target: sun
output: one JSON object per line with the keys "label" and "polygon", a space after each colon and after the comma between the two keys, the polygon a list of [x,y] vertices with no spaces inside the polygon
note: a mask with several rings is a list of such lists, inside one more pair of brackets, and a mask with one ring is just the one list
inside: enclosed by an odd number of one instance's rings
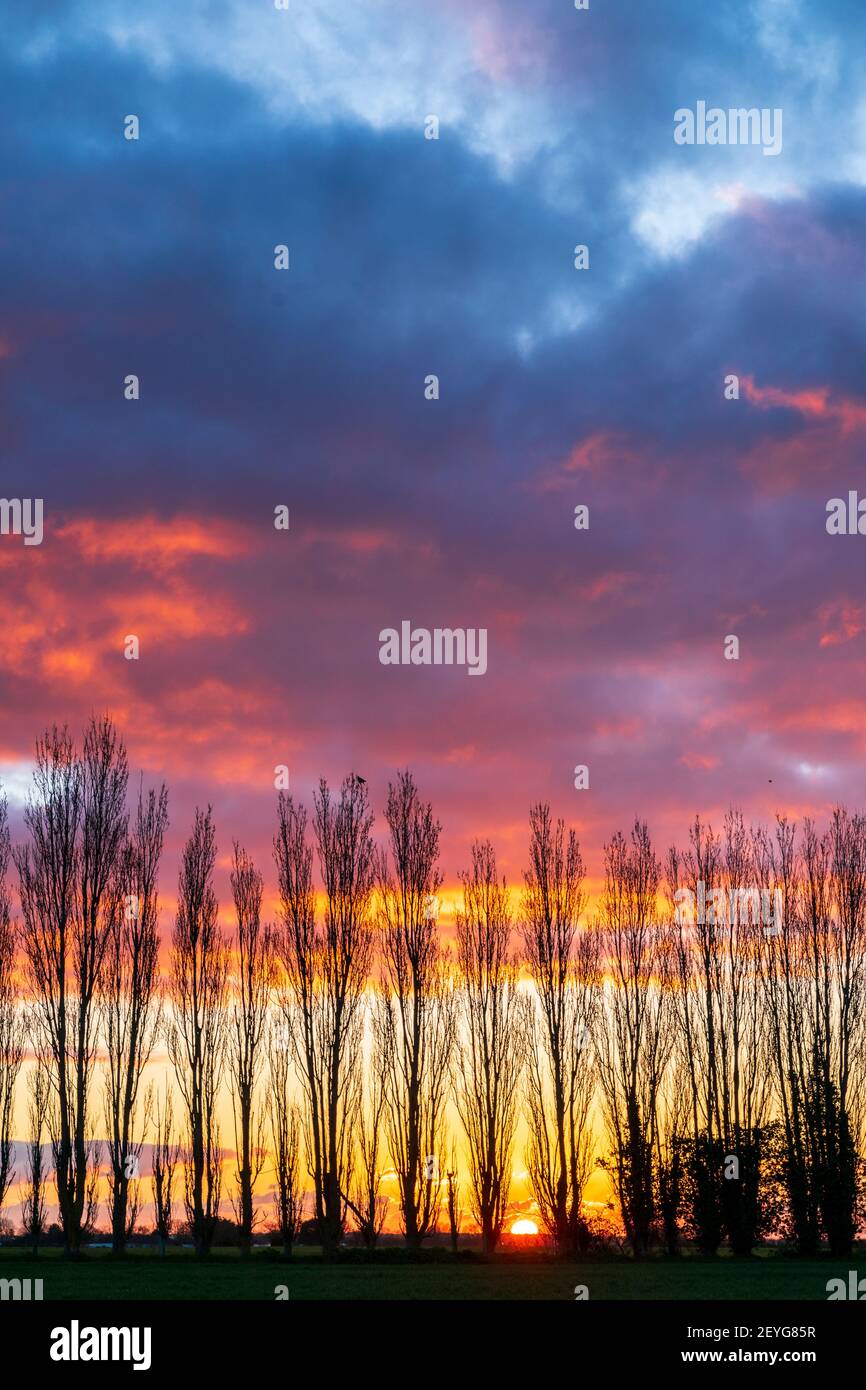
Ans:
{"label": "sun", "polygon": [[536,1223],[526,1218],[520,1218],[513,1223],[510,1232],[512,1235],[523,1236],[538,1235],[538,1228]]}

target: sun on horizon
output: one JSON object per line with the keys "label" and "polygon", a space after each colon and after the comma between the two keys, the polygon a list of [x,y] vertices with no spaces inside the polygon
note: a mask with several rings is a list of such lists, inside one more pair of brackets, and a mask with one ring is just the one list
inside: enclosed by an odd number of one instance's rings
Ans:
{"label": "sun on horizon", "polygon": [[538,1228],[535,1222],[527,1218],[520,1218],[513,1223],[510,1229],[510,1234],[518,1236],[534,1236],[538,1235]]}

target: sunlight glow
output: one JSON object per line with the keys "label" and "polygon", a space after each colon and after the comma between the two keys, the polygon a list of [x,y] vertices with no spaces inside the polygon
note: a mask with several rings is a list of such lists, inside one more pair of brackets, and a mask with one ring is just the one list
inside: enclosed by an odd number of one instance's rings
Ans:
{"label": "sunlight glow", "polygon": [[522,1218],[515,1221],[512,1226],[510,1233],[513,1235],[538,1235],[538,1226],[532,1221],[526,1218]]}

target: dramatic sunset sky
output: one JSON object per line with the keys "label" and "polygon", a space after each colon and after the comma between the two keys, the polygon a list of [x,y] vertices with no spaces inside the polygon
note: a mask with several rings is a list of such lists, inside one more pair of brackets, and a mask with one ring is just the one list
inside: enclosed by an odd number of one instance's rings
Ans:
{"label": "dramatic sunset sky", "polygon": [[[1,63],[0,386],[4,496],[44,498],[44,544],[1,537],[0,770],[17,828],[35,733],[54,719],[79,729],[90,711],[112,711],[127,738],[132,766],[170,784],[172,825],[163,883],[168,900],[195,803],[212,800],[220,836],[222,897],[231,836],[240,835],[272,877],[273,766],[285,762],[298,795],[353,768],[367,777],[377,813],[393,769],[411,764],[443,821],[445,879],[453,885],[474,834],[490,834],[512,881],[522,873],[529,802],[546,797],[577,826],[595,877],[604,838],[640,812],[662,849],[698,809],[717,821],[731,803],[757,818],[862,800],[865,756],[863,539],[825,533],[825,502],[866,484],[863,285],[866,220],[866,8],[859,2],[594,0],[586,13],[564,0],[291,0],[287,13],[265,0],[6,2]],[[417,626],[487,627],[488,671],[380,666],[378,633],[405,618]],[[676,146],[673,111],[697,103],[783,109],[784,148]],[[741,400],[722,398],[726,374],[740,374]],[[141,400],[123,400],[126,374],[140,375]],[[728,633],[740,636],[740,662],[722,659]],[[590,270],[573,269],[575,244],[590,246]],[[590,790],[572,789],[577,763],[590,766]],[[276,505],[291,507],[291,530],[273,529]],[[123,659],[125,635],[140,637],[140,661]],[[573,529],[576,504],[590,506],[590,530]],[[140,117],[139,142],[122,138],[126,115]],[[290,246],[290,271],[273,269],[278,243]],[[440,376],[441,399],[423,399],[427,374]],[[441,121],[439,141],[423,138],[429,114]]]}
{"label": "dramatic sunset sky", "polygon": [[[826,501],[866,485],[863,282],[866,223],[866,9],[860,0],[596,1],[583,13],[566,0],[292,0],[286,13],[267,0],[5,1],[1,55],[0,409],[3,496],[44,498],[45,538],[39,547],[1,536],[0,769],[17,835],[36,733],[53,720],[80,729],[90,712],[112,711],[146,780],[169,782],[171,828],[161,883],[168,936],[179,849],[197,804],[212,800],[220,838],[220,896],[227,923],[230,839],[241,836],[273,885],[274,765],[287,764],[295,794],[354,769],[366,777],[379,821],[388,776],[410,764],[444,824],[445,920],[473,835],[491,835],[511,882],[522,875],[529,802],[543,797],[577,826],[594,881],[608,834],[642,814],[662,850],[698,810],[718,822],[732,803],[755,819],[863,801],[866,539],[825,533]],[[416,626],[488,629],[488,671],[381,666],[378,633],[407,619]],[[674,144],[674,111],[697,104],[782,109],[783,151]],[[127,373],[141,377],[141,400],[123,400]],[[590,790],[573,790],[574,765],[590,767]],[[740,661],[723,660],[725,635],[740,637]],[[275,245],[290,247],[290,270],[274,270]],[[590,247],[590,270],[574,270],[575,245]],[[424,400],[424,378],[439,375],[441,399]],[[140,638],[140,661],[123,659],[127,634]],[[290,531],[273,529],[277,505],[290,507]],[[729,373],[741,379],[739,402],[722,396]],[[577,504],[591,508],[588,532],[572,525]],[[140,118],[140,140],[123,139],[128,114]],[[429,115],[440,119],[439,141],[423,138]]]}

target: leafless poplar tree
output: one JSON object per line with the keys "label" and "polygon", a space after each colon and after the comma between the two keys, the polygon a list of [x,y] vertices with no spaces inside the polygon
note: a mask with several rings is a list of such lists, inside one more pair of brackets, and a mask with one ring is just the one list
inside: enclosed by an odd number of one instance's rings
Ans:
{"label": "leafless poplar tree", "polygon": [[177,912],[172,940],[170,994],[171,1010],[167,1033],[168,1049],[186,1111],[185,1174],[186,1209],[197,1256],[208,1254],[219,1214],[221,1186],[221,1152],[216,1106],[226,1052],[228,952],[218,921],[213,876],[216,853],[211,807],[206,812],[196,811],[193,830],[184,848],[180,872]]}
{"label": "leafless poplar tree", "polygon": [[167,1244],[174,1229],[174,1190],[175,1174],[180,1155],[180,1145],[174,1135],[172,1091],[167,1087],[165,1099],[161,1106],[158,1096],[154,1102],[155,1120],[154,1127],[155,1139],[152,1152],[152,1187],[154,1207],[155,1228],[159,1243],[160,1256],[165,1257]]}
{"label": "leafless poplar tree", "polygon": [[269,1064],[270,1084],[268,1107],[271,1123],[271,1150],[273,1158],[275,1181],[273,1197],[276,1230],[281,1239],[283,1256],[289,1257],[300,1230],[303,1216],[303,1194],[300,1175],[300,1159],[302,1136],[302,1118],[298,1107],[292,1099],[291,1087],[292,1065],[287,1025],[283,1023],[272,1029],[269,1041]]}
{"label": "leafless poplar tree", "polygon": [[38,1253],[39,1242],[44,1232],[47,1206],[46,1195],[48,1165],[43,1147],[43,1139],[45,1135],[49,1100],[49,1075],[43,1063],[38,1059],[28,1076],[28,1110],[29,1132],[26,1177],[26,1193],[22,1211],[22,1221],[24,1233],[28,1237],[34,1256]]}
{"label": "leafless poplar tree", "polygon": [[164,1254],[174,1226],[174,1178],[182,1148],[174,1136],[174,1114],[172,1110],[171,1089],[166,1087],[163,1105],[158,1097],[154,1100],[154,1136],[152,1166],[153,1209],[154,1225],[160,1245],[160,1256]]}
{"label": "leafless poplar tree", "polygon": [[[99,1188],[102,1175],[100,1167],[102,1156],[102,1144],[98,1137],[95,1119],[91,1124],[85,1151],[85,1168],[86,1178],[84,1200],[84,1209],[81,1227],[82,1244],[92,1239],[95,1233],[99,1214]],[[56,1175],[57,1165],[57,1144],[53,1141],[52,1150]]]}
{"label": "leafless poplar tree", "polygon": [[88,1164],[95,1157],[88,1114],[90,1083],[97,1048],[97,989],[111,930],[113,896],[111,888],[126,832],[125,796],[128,777],[126,753],[109,719],[93,720],[86,730],[82,758],[77,756],[67,731],[54,728],[37,742],[33,792],[24,814],[30,842],[15,851],[23,918],[21,938],[39,1038],[51,1059],[51,1078],[55,1103],[50,1110],[58,1200],[67,1254],[78,1254],[91,1203]]}
{"label": "leafless poplar tree", "polygon": [[782,1135],[784,1179],[793,1238],[800,1253],[816,1253],[820,1239],[820,1211],[811,1146],[808,1112],[807,1078],[810,1071],[808,1031],[806,1027],[809,982],[801,966],[803,950],[803,920],[799,909],[802,898],[802,870],[796,846],[796,826],[785,817],[778,817],[773,834],[760,827],[753,831],[753,852],[759,883],[775,883],[781,893],[783,909],[779,932],[765,935],[760,961],[764,1003],[769,1027],[769,1044],[777,1114]]}
{"label": "leafless poplar tree", "polygon": [[238,1165],[236,1174],[237,1198],[233,1205],[240,1230],[242,1253],[250,1254],[255,1221],[254,1186],[265,1164],[267,1133],[265,1105],[256,1097],[265,1055],[268,1012],[274,980],[273,955],[273,934],[269,925],[261,922],[263,878],[247,855],[235,842],[231,882],[237,925],[234,947],[236,974],[231,1010],[230,1063],[233,1086],[235,1145]]}
{"label": "leafless poplar tree", "polygon": [[434,818],[430,803],[421,801],[412,773],[406,771],[389,787],[386,808],[390,855],[380,855],[378,865],[383,983],[392,1041],[389,1063],[387,1092],[389,1141],[400,1189],[400,1207],[407,1244],[414,1249],[436,1228],[440,1205],[439,1167],[445,1167],[441,1151],[455,1023],[453,990],[448,959],[441,945],[437,921],[437,896],[442,880],[438,866],[440,825]]}
{"label": "leafless poplar tree", "polygon": [[473,844],[471,870],[462,875],[463,907],[457,918],[458,1031],[457,1036],[456,1103],[467,1138],[469,1165],[469,1193],[472,1216],[481,1229],[483,1253],[492,1254],[500,1240],[508,1209],[514,1139],[517,1121],[520,1079],[527,1038],[528,1010],[518,990],[519,960],[511,949],[512,923],[509,894],[505,880],[498,877],[494,849],[488,841]]}
{"label": "leafless poplar tree", "polygon": [[673,907],[685,888],[697,909],[677,912],[673,923],[671,962],[678,986],[671,993],[677,1016],[677,1048],[690,1101],[688,1130],[680,1136],[688,1170],[693,1235],[704,1253],[714,1253],[725,1231],[735,1254],[749,1255],[760,1233],[763,1126],[768,1114],[770,1073],[765,1012],[757,984],[769,891],[764,896],[754,887],[755,871],[749,834],[738,811],[727,813],[722,839],[696,819],[690,830],[690,846],[683,855],[673,848],[668,856],[668,889]]}
{"label": "leafless poplar tree", "polygon": [[452,1145],[451,1155],[446,1175],[447,1209],[451,1252],[457,1254],[461,1227],[459,1169],[456,1145]]}
{"label": "leafless poplar tree", "polygon": [[[807,949],[814,982],[810,1017],[812,1022],[814,1070],[823,1090],[825,1111],[833,1087],[839,1129],[823,1156],[825,1164],[835,1161],[834,1151],[851,1146],[862,1152],[866,1136],[866,917],[866,816],[837,807],[833,813],[828,835],[832,874],[831,926],[826,920],[821,931],[817,926],[821,911],[819,903],[810,900],[806,914]],[[848,1254],[857,1226],[855,1207],[840,1193],[838,1240],[829,1236],[835,1254]],[[807,835],[814,844],[812,828],[807,826]]]}
{"label": "leafless poplar tree", "polygon": [[784,1151],[783,1169],[793,1236],[801,1253],[815,1253],[823,1233],[835,1255],[849,1255],[859,1222],[863,1110],[864,994],[866,990],[866,817],[836,808],[827,835],[819,836],[811,821],[806,821],[798,854],[794,825],[779,817],[773,837],[758,831],[754,837],[756,859],[766,880],[773,879],[783,897],[784,913],[779,932],[768,935],[762,960],[766,1008],[770,1024],[771,1054]]}
{"label": "leafless poplar tree", "polygon": [[553,825],[549,805],[537,804],[530,813],[530,868],[526,871],[522,910],[522,931],[525,953],[534,988],[528,1035],[527,1091],[529,1131],[527,1167],[542,1223],[561,1251],[573,1253],[586,1245],[586,1225],[582,1209],[583,1193],[593,1165],[590,1117],[595,1085],[591,1039],[598,1006],[599,975],[597,935],[579,927],[585,905],[584,866],[576,836],[560,819]]}
{"label": "leafless poplar tree", "polygon": [[385,1222],[390,1199],[381,1193],[384,1161],[387,1147],[384,1133],[390,1038],[389,1015],[380,996],[368,1005],[365,1045],[365,1079],[361,1081],[353,1126],[356,1133],[357,1144],[351,1193],[348,1204],[364,1246],[370,1250],[375,1248]]}
{"label": "leafless poplar tree", "polygon": [[827,839],[831,876],[830,920],[822,919],[823,907],[816,864],[822,857],[811,824],[806,825],[804,850],[804,947],[812,989],[807,1012],[812,1071],[808,1079],[808,1112],[822,1230],[834,1256],[850,1256],[861,1219],[860,1193],[864,1134],[864,1049],[866,1037],[866,816],[837,807],[833,813]]}
{"label": "leafless poplar tree", "polygon": [[689,1178],[688,1167],[689,1101],[688,1075],[684,1049],[675,1047],[660,1090],[655,1154],[658,1219],[663,1247],[666,1255],[675,1256],[681,1254],[684,1209]]}
{"label": "leafless poplar tree", "polygon": [[[278,801],[278,827],[274,841],[274,855],[278,872],[281,922],[276,944],[285,975],[281,1045],[285,1050],[292,1047],[305,1097],[307,1165],[314,1184],[315,1214],[323,1240],[327,1229],[324,1176],[324,1080],[321,1061],[324,1006],[320,964],[321,941],[316,924],[312,867],[313,850],[307,839],[307,810],[290,796],[281,792]],[[278,1104],[289,1107],[287,1083],[279,1090]],[[275,1050],[272,1044],[270,1067],[275,1068]],[[286,1124],[277,1114],[274,1122]]]}
{"label": "leafless poplar tree", "polygon": [[151,789],[146,798],[140,789],[135,817],[118,866],[115,900],[99,993],[103,1037],[107,1056],[104,1104],[108,1152],[112,1248],[117,1254],[123,1251],[136,1219],[138,1207],[137,1186],[140,1157],[148,1122],[147,1106],[138,1114],[142,1073],[151,1056],[160,1027],[158,901],[158,873],[168,819],[167,792],[163,784],[158,793]]}
{"label": "leafless poplar tree", "polygon": [[646,825],[636,822],[628,842],[619,831],[605,847],[605,888],[601,907],[606,1015],[595,1031],[595,1045],[612,1153],[613,1176],[626,1233],[636,1257],[647,1253],[656,1216],[654,1157],[657,1151],[658,1099],[673,1040],[670,992],[669,935],[657,919],[660,866],[653,850]]}
{"label": "leafless poplar tree", "polygon": [[6,801],[4,796],[0,801],[0,1209],[14,1177],[12,1165],[12,1134],[15,1088],[24,1053],[25,1039],[25,1021],[16,976],[16,934],[12,916],[11,897],[7,877],[10,858],[10,839]]}
{"label": "leafless poplar tree", "polygon": [[336,1250],[342,1237],[351,1177],[352,1145],[350,1122],[355,1109],[362,1056],[364,990],[372,961],[373,939],[370,917],[374,878],[373,823],[364,782],[351,775],[342,784],[339,800],[335,803],[324,779],[316,793],[314,831],[325,894],[324,920],[320,930],[316,927],[312,874],[312,851],[306,840],[306,811],[289,796],[280,794],[275,852],[280,884],[282,928],[278,947],[287,978],[288,996],[299,1018],[299,1026],[292,1030],[306,1102],[307,1155],[314,1184],[316,1215],[325,1252]]}

